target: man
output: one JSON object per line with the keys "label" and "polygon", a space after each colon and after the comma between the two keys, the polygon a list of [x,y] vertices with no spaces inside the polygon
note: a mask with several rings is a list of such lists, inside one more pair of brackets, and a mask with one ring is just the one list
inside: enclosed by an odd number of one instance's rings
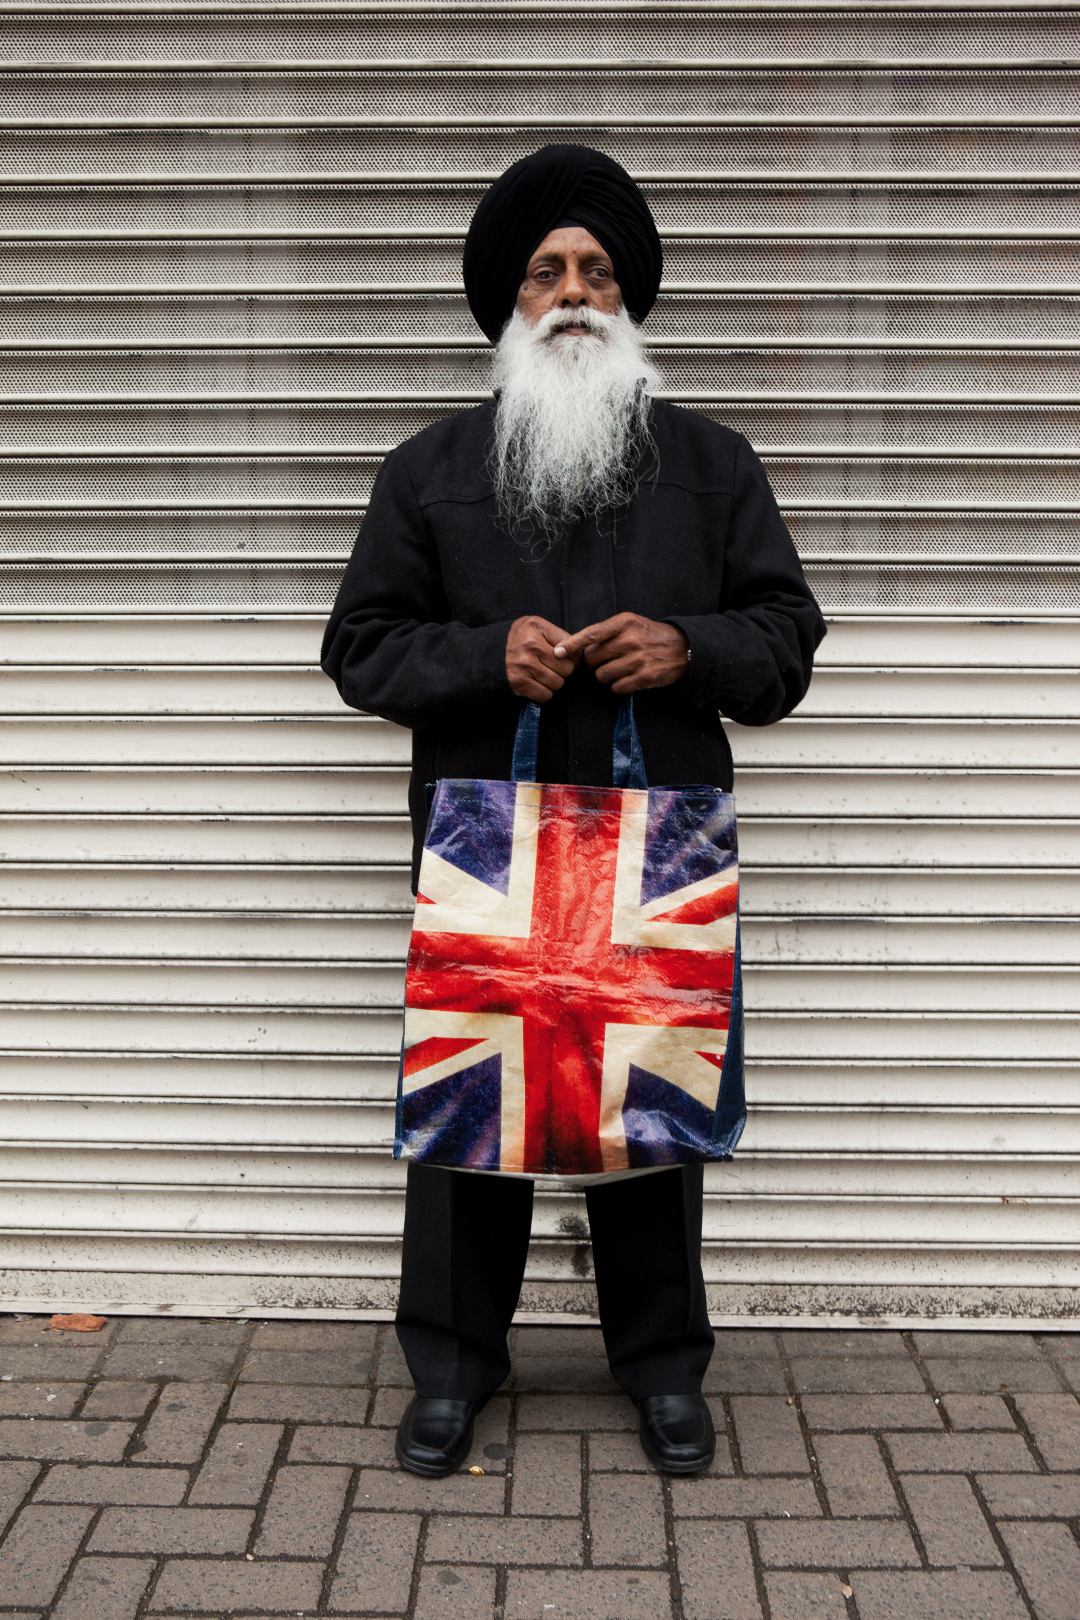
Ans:
{"label": "man", "polygon": [[[732,763],[719,712],[747,725],[773,724],[805,695],[823,624],[761,466],[745,439],[699,415],[652,398],[659,377],[644,354],[638,327],[656,299],[662,267],[660,240],[643,195],[617,163],[584,147],[550,146],[511,167],[479,203],[464,250],[465,291],[480,326],[495,344],[496,400],[429,427],[386,458],[326,633],[322,663],[347,702],[413,729],[414,888],[426,823],[428,785],[443,777],[507,779],[521,699],[541,702],[538,780],[612,786],[612,735],[621,696],[632,693],[649,782],[732,787]],[[474,1415],[509,1373],[507,1334],[523,1278],[532,1214],[533,1180],[409,1163],[398,1334],[418,1391],[397,1435],[402,1465],[430,1477],[448,1473],[468,1455]],[[715,1440],[700,1386],[713,1349],[700,1260],[703,1169],[698,1165],[584,1178],[601,1319],[612,1374],[639,1407],[642,1444],[654,1465],[671,1472],[694,1472],[710,1462]]]}

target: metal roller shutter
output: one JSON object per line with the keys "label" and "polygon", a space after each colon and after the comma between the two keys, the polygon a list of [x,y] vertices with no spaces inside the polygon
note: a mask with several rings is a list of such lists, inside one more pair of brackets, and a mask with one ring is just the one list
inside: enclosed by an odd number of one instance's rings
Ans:
{"label": "metal roller shutter", "polygon": [[[733,732],[744,852],[752,1118],[736,1164],[709,1172],[705,1259],[716,1320],[1078,1321],[1078,1197],[1080,636],[1080,355],[1077,11],[1061,6],[825,6],[166,5],[3,7],[0,61],[0,556],[2,955],[0,1262],[6,1306],[362,1315],[393,1307],[403,1177],[389,1158],[402,961],[409,925],[404,806],[408,735],[345,710],[315,667],[320,628],[381,455],[401,438],[486,392],[487,358],[459,291],[460,237],[485,183],[542,140],[576,138],[611,151],[646,185],[666,239],[667,288],[648,326],[671,394],[741,429],[761,448],[832,628],[808,702],[779,728]],[[542,1198],[523,1310],[560,1318],[593,1310],[581,1210],[574,1198]]]}

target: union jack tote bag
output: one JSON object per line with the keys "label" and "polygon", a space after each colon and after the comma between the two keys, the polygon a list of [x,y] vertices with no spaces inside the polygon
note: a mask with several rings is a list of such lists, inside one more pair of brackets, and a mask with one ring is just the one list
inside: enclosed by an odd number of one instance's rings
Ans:
{"label": "union jack tote bag", "polygon": [[422,860],[407,972],[394,1156],[450,1167],[531,1175],[584,1175],[729,1158],[745,1123],[736,823],[733,796],[709,786],[648,788],[630,698],[621,705],[615,734],[613,788],[536,783],[539,705],[522,705],[511,781],[443,779],[435,786]]}

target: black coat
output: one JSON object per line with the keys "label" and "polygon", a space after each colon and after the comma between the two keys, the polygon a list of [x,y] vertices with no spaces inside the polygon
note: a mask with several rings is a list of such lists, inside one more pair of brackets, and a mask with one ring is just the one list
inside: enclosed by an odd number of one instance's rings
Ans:
{"label": "black coat", "polygon": [[[504,660],[508,630],[517,617],[537,613],[570,633],[624,610],[675,624],[688,636],[692,659],[686,676],[672,686],[636,694],[635,709],[648,779],[654,785],[705,783],[731,790],[734,772],[720,712],[745,725],[768,725],[787,715],[804,696],[825,627],[759,460],[743,437],[687,409],[655,401],[651,418],[658,457],[648,460],[638,493],[626,509],[578,524],[552,545],[527,546],[500,528],[487,461],[494,406],[486,404],[436,424],[402,444],[385,460],[325,634],[321,661],[346,703],[414,729],[410,806],[414,831],[414,884],[426,821],[426,785],[443,776],[508,779],[519,701],[508,688]],[[538,779],[611,786],[613,727],[619,701],[583,664],[542,710]]]}

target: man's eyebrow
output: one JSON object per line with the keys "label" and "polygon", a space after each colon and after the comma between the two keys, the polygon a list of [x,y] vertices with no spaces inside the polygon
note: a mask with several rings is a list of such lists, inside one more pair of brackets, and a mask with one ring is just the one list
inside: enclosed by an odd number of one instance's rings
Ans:
{"label": "man's eyebrow", "polygon": [[[530,271],[545,265],[565,265],[568,261],[568,255],[558,250],[552,250],[532,257],[526,269]],[[603,249],[585,250],[578,257],[579,262],[589,264],[601,263],[610,267],[610,257]]]}

